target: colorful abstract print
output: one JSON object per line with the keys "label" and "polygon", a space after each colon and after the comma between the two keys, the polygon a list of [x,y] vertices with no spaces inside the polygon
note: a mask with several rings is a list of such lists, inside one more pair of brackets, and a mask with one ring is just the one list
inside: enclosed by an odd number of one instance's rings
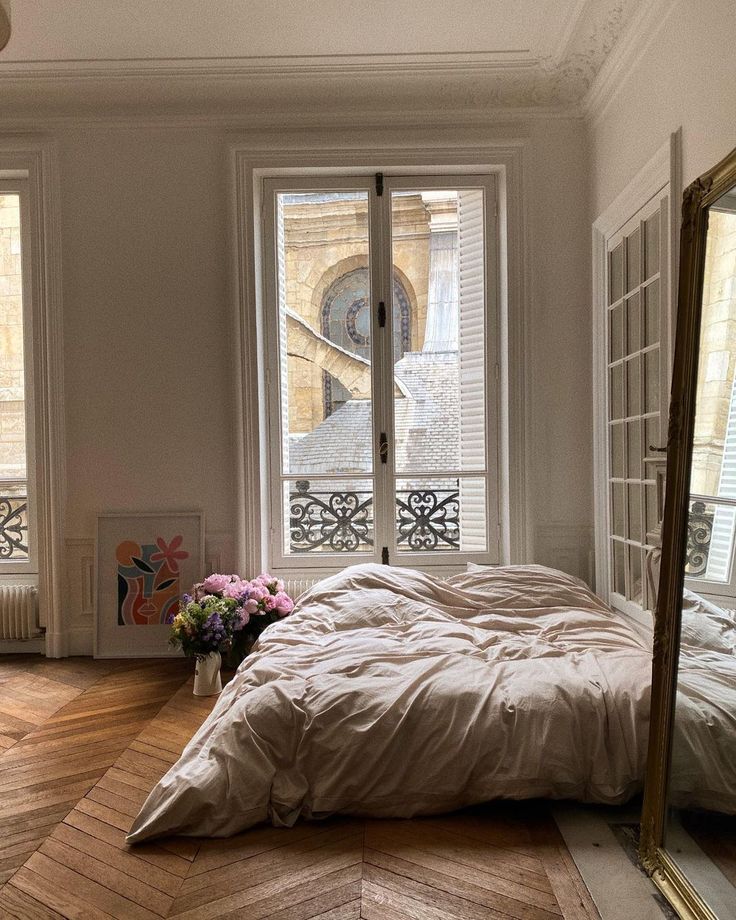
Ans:
{"label": "colorful abstract print", "polygon": [[180,595],[179,561],[189,558],[189,553],[181,548],[183,537],[178,535],[168,543],[161,537],[157,537],[154,543],[140,543],[130,540],[121,541],[116,550],[118,593],[118,626],[156,625],[165,624],[168,616],[177,612]]}

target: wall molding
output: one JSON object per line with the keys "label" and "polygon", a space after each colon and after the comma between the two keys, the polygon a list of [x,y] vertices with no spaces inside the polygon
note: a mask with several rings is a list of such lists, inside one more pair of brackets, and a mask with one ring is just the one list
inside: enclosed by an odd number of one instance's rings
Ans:
{"label": "wall molding", "polygon": [[618,93],[627,76],[642,58],[649,46],[656,38],[678,0],[641,0],[641,4],[626,26],[612,50],[600,68],[587,92],[581,102],[581,109],[588,120],[596,121],[603,117],[608,106]]}
{"label": "wall molding", "polygon": [[473,51],[250,55],[222,57],[135,57],[53,60],[1,60],[0,73],[4,91],[4,119],[45,107],[49,115],[61,113],[83,117],[91,110],[107,109],[111,114],[134,110],[154,117],[174,108],[181,112],[197,109],[202,113],[229,108],[231,117],[249,113],[272,118],[275,111],[290,119],[305,111],[342,109],[345,118],[399,110],[421,113],[430,120],[444,112],[479,111],[527,110],[527,117],[537,117],[539,110],[564,109],[567,115],[579,114],[581,103],[627,28],[638,0],[569,0],[541,13],[536,35],[528,35],[530,49]]}
{"label": "wall molding", "polygon": [[594,575],[593,526],[585,524],[575,524],[568,522],[539,524],[535,529],[535,562],[559,569],[582,579],[589,585],[593,585]]}
{"label": "wall molding", "polygon": [[46,653],[49,658],[64,655],[63,586],[63,525],[65,505],[65,448],[63,404],[63,338],[58,159],[57,148],[52,140],[36,136],[0,137],[0,170],[25,172],[30,192],[30,228],[33,248],[30,275],[30,293],[34,339],[35,469],[37,496],[37,550],[39,570],[39,616],[41,625],[46,627]]}

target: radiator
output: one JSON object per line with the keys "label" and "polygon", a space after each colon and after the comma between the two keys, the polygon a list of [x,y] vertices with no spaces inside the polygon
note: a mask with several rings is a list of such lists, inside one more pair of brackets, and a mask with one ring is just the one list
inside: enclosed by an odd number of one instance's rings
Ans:
{"label": "radiator", "polygon": [[312,578],[297,578],[295,579],[281,579],[284,581],[286,593],[295,601],[300,595],[315,584],[320,579]]}
{"label": "radiator", "polygon": [[0,640],[28,639],[38,635],[37,614],[37,587],[33,585],[0,585]]}

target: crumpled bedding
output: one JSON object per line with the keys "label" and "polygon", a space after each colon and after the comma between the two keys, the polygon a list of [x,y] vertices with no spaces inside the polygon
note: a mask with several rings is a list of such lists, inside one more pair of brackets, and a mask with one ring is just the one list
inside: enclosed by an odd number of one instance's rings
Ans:
{"label": "crumpled bedding", "polygon": [[686,589],[683,602],[680,653],[672,746],[671,771],[668,794],[669,802],[679,807],[697,807],[736,815],[736,616],[733,611],[725,610]]}
{"label": "crumpled bedding", "polygon": [[315,585],[300,598],[293,615],[266,630],[180,758],[149,795],[127,838],[130,843],[168,834],[227,836],[267,820],[277,827],[336,813],[399,817],[442,812],[496,798],[551,797],[612,804],[624,802],[641,789],[648,736],[651,644],[574,577],[538,565],[485,568],[443,579],[412,570],[369,564],[349,568]]}

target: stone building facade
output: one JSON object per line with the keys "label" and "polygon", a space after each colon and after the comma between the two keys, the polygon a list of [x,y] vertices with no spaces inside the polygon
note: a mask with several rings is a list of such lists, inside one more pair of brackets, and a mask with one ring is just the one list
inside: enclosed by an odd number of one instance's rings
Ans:
{"label": "stone building facade", "polygon": [[[368,196],[363,193],[350,194],[283,195],[283,273],[286,307],[315,333],[364,358],[369,358],[370,298],[368,275]],[[394,325],[394,359],[399,360],[404,353],[421,351],[424,343],[430,278],[430,233],[439,226],[451,228],[456,220],[456,205],[451,196],[412,193],[393,196],[392,202]],[[312,432],[330,414],[331,408],[349,398],[346,392],[334,399],[330,389],[342,389],[326,378],[320,363],[300,357],[300,352],[290,350],[288,377],[289,430],[292,436]],[[342,307],[350,298],[358,314],[346,318],[352,322],[351,339],[339,342],[334,324],[330,322],[330,306]]]}
{"label": "stone building facade", "polygon": [[736,213],[713,210],[710,215],[704,278],[700,357],[699,361],[691,491],[696,494],[713,495],[718,494],[729,413],[736,374]]}
{"label": "stone building facade", "polygon": [[23,321],[21,279],[21,245],[19,200],[17,195],[0,195],[0,479],[24,479],[26,475],[23,341]]}

